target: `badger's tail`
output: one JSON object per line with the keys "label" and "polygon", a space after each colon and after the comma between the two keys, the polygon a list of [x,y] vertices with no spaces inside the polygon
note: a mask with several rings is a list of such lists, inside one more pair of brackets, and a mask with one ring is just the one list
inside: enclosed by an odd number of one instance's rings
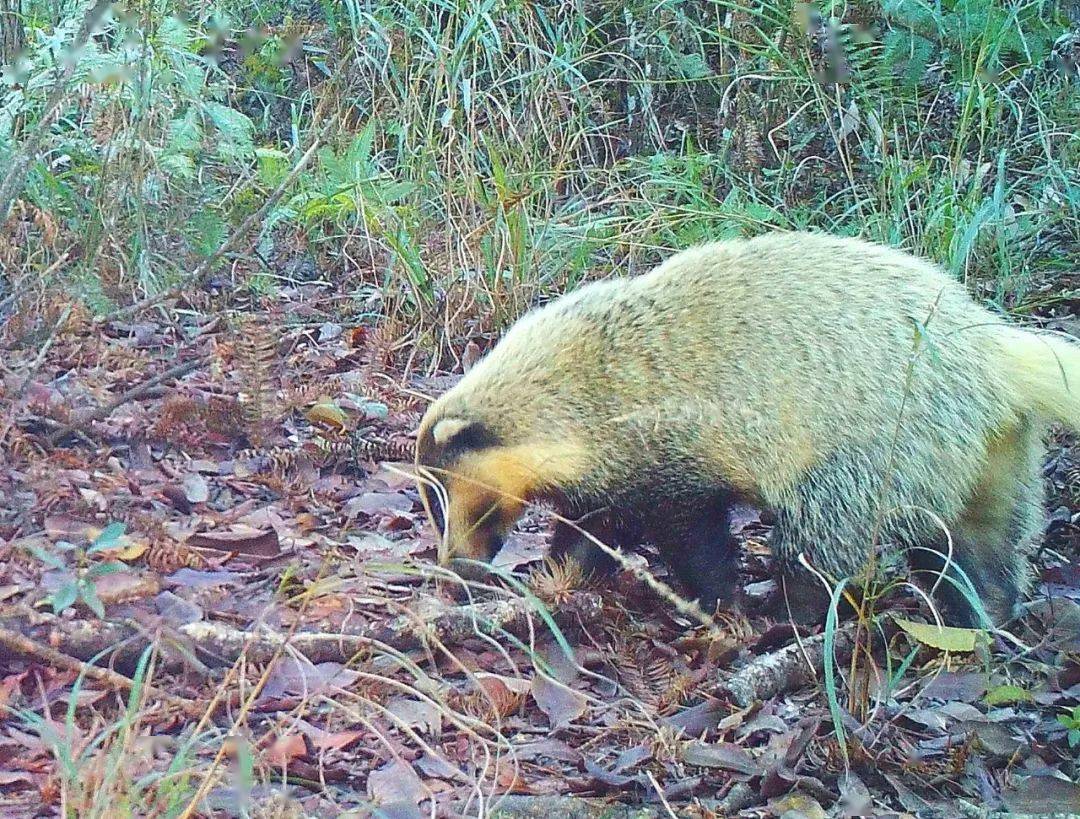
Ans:
{"label": "badger's tail", "polygon": [[1023,410],[1036,412],[1050,420],[1057,421],[1074,430],[1080,431],[1080,344],[1072,341],[1061,335],[1028,331],[1015,327],[1007,326],[1001,328],[999,339],[1004,356],[1006,369],[1014,391],[1014,405]]}

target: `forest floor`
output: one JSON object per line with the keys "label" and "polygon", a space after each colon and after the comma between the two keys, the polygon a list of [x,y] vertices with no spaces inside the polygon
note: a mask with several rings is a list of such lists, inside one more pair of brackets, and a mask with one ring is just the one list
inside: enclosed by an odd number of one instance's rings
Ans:
{"label": "forest floor", "polygon": [[[1028,614],[1001,635],[920,629],[915,596],[890,593],[860,625],[797,637],[791,626],[732,614],[707,627],[682,615],[629,573],[594,587],[540,563],[545,529],[536,515],[508,542],[495,564],[520,579],[464,588],[433,568],[435,542],[409,474],[411,436],[426,396],[446,388],[455,376],[405,380],[386,366],[395,359],[378,333],[333,322],[334,287],[306,283],[281,290],[274,310],[236,323],[191,307],[102,324],[65,313],[41,346],[6,361],[12,405],[2,475],[4,543],[0,563],[0,704],[0,814],[49,815],[61,807],[78,815],[424,816],[475,815],[494,808],[518,816],[873,815],[976,815],[995,809],[1024,813],[1080,811],[1076,745],[1080,721],[1080,574],[1073,512],[1061,507],[1039,561],[1040,581]],[[744,581],[753,593],[768,586],[767,527],[748,509],[736,522],[746,549]],[[1067,450],[1055,448],[1047,479],[1061,491],[1072,474]]]}

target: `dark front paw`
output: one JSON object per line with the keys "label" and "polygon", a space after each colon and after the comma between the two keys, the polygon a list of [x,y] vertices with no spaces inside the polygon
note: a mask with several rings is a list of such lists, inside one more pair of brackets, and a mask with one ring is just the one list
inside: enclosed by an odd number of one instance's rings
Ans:
{"label": "dark front paw", "polygon": [[706,612],[710,614],[715,613],[718,608],[734,611],[740,610],[740,599],[738,586],[735,576],[726,573],[714,577],[696,578],[690,583],[685,580],[683,584],[686,588],[686,596],[697,601],[699,606]]}
{"label": "dark front paw", "polygon": [[[777,581],[777,587],[763,599],[758,599],[750,613],[778,621],[791,621],[798,625],[809,626],[825,624],[830,604],[830,596],[816,578],[799,572],[794,575],[781,575]],[[839,615],[844,618],[850,611],[850,607],[842,603]]]}
{"label": "dark front paw", "polygon": [[581,568],[585,576],[605,577],[613,574],[619,567],[618,562],[581,532],[566,524],[560,522],[556,526],[549,552],[549,558],[558,561],[573,559]]}

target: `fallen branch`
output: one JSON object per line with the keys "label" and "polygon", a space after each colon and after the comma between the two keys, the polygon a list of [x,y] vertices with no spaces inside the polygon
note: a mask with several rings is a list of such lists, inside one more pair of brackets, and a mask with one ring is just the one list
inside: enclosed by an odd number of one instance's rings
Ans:
{"label": "fallen branch", "polygon": [[[779,695],[811,685],[818,681],[823,671],[825,652],[825,634],[819,634],[794,643],[774,652],[757,657],[732,675],[722,687],[722,692],[728,693],[738,706],[744,708]],[[846,623],[836,631],[834,639],[834,652],[838,666],[849,658],[854,647],[855,623]]]}
{"label": "fallen branch", "polygon": [[650,805],[636,804],[630,805],[606,798],[566,796],[560,795],[526,795],[510,794],[494,798],[490,814],[493,819],[630,819],[658,819],[672,814]]}
{"label": "fallen branch", "polygon": [[[460,606],[441,607],[429,613],[401,615],[384,622],[373,623],[356,633],[295,632],[291,636],[265,627],[249,632],[220,622],[200,621],[179,626],[174,630],[208,667],[230,667],[241,654],[253,663],[268,663],[286,647],[313,662],[348,662],[358,653],[382,645],[404,652],[422,646],[427,638],[433,637],[447,645],[459,645],[479,633],[492,634],[509,633],[523,637],[531,627],[539,630],[542,626],[530,603],[523,598],[511,598]],[[153,636],[126,624],[113,622],[67,622],[56,620],[49,641],[71,656],[87,660],[115,648],[114,662],[131,665]],[[552,614],[561,628],[597,622],[602,614],[602,598],[594,592],[576,592]],[[186,665],[179,652],[163,650],[159,665],[175,670]]]}
{"label": "fallen branch", "polygon": [[[118,691],[129,692],[134,688],[134,681],[110,669],[98,667],[79,660],[22,634],[0,627],[0,651],[10,654],[37,660],[54,668],[73,671]],[[172,694],[147,683],[143,686],[149,695],[181,709],[186,715],[198,718],[206,711],[203,705]]]}
{"label": "fallen branch", "polygon": [[146,380],[75,421],[56,430],[48,436],[47,442],[49,446],[54,446],[66,436],[83,430],[91,424],[106,418],[117,408],[127,403],[138,399],[149,393],[163,383],[183,376],[195,370],[205,362],[207,356],[203,355],[175,366]]}

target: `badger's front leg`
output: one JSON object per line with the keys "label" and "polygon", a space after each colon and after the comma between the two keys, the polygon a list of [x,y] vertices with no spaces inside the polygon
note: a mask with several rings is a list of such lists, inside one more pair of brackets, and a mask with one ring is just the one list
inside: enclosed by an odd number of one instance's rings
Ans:
{"label": "badger's front leg", "polygon": [[731,607],[735,606],[738,583],[738,545],[730,530],[730,511],[732,499],[726,492],[716,492],[708,495],[666,502],[659,505],[648,529],[647,537],[655,544],[690,599],[697,599],[701,607],[711,614],[720,605]]}
{"label": "badger's front leg", "polygon": [[552,537],[549,555],[552,559],[561,560],[571,557],[579,564],[587,576],[604,577],[612,574],[619,569],[618,562],[592,541],[591,537],[610,547],[625,547],[640,539],[640,526],[606,511],[582,517],[572,526],[562,521],[556,523]]}
{"label": "badger's front leg", "polygon": [[549,555],[557,560],[572,556],[587,573],[599,577],[612,574],[619,568],[618,563],[580,530],[609,546],[628,546],[647,541],[655,545],[681,586],[678,591],[690,599],[696,599],[707,612],[714,611],[718,603],[732,607],[736,602],[738,571],[738,545],[730,531],[730,496],[722,491],[702,496],[682,496],[678,498],[657,499],[647,508],[641,503],[631,512],[598,513],[584,517],[571,526],[560,521],[556,524]]}

